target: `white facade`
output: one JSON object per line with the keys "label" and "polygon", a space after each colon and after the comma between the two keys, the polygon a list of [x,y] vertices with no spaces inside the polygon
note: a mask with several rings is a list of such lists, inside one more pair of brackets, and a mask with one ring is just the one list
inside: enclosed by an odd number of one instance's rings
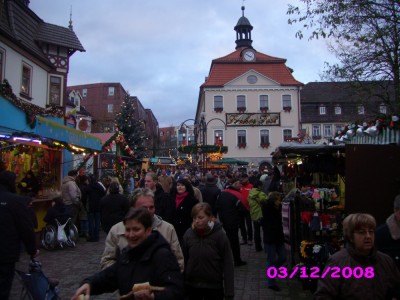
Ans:
{"label": "white facade", "polygon": [[[207,144],[214,144],[216,140],[216,132],[219,140],[222,130],[222,142],[224,146],[228,146],[228,153],[223,157],[230,157],[239,158],[255,164],[265,160],[270,161],[272,152],[285,140],[284,131],[286,130],[291,132],[291,137],[295,137],[299,132],[299,87],[293,86],[281,86],[275,82],[264,76],[253,71],[249,71],[227,84],[222,88],[204,88],[204,103],[203,110],[207,129]],[[255,114],[251,117],[257,118],[261,115],[266,115],[260,111],[260,96],[268,95],[268,113],[278,114],[279,120],[277,125],[260,126],[242,125],[240,120],[237,125],[229,125],[229,118],[227,121],[227,113],[237,114],[239,119],[245,120],[249,118],[249,114]],[[237,107],[237,96],[244,96],[246,109],[243,114],[239,114]],[[216,112],[214,105],[214,96],[222,96],[223,102],[223,108],[222,112]],[[282,95],[290,95],[291,103],[291,110],[287,112],[284,110]],[[238,130],[245,130],[246,147],[240,147],[238,136]],[[262,143],[261,132],[267,130],[269,137],[269,147],[264,147]],[[257,84],[252,84],[247,83],[246,79],[250,74],[258,77]]]}
{"label": "white facade", "polygon": [[[19,52],[15,51],[13,48],[9,47],[0,40],[0,50],[3,54],[4,64],[2,76],[3,79],[7,79],[13,89],[13,93],[20,98],[28,101],[31,103],[44,108],[48,102],[48,88],[49,82],[48,67],[34,59],[30,59],[31,56],[25,56]],[[22,79],[23,67],[24,65],[31,69],[30,90],[30,100],[22,95],[21,94]],[[64,81],[64,78],[61,79],[61,85]]]}

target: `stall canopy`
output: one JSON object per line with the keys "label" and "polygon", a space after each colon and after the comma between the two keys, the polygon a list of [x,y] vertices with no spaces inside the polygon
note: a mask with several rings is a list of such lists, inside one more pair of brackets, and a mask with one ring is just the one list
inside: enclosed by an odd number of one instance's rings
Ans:
{"label": "stall canopy", "polygon": [[345,145],[343,144],[336,145],[314,144],[304,144],[288,142],[287,143],[283,143],[277,148],[275,152],[272,153],[273,161],[278,162],[282,160],[304,156],[313,155],[323,155],[335,153],[339,152],[340,153],[345,153]]}
{"label": "stall canopy", "polygon": [[212,162],[212,164],[216,164],[220,165],[224,164],[233,165],[240,165],[238,166],[248,165],[249,163],[245,161],[240,160],[233,158],[222,158],[222,159],[215,161]]}
{"label": "stall canopy", "polygon": [[53,119],[42,117],[38,115],[28,122],[27,113],[12,103],[4,97],[0,96],[0,134],[8,136],[17,134],[21,136],[29,136],[37,138],[43,137],[55,141],[71,144],[81,148],[89,149],[95,151],[100,151],[102,148],[101,140],[88,134],[64,125],[62,118],[53,117]]}
{"label": "stall canopy", "polygon": [[84,148],[91,149],[96,151],[100,151],[102,147],[100,139],[75,129],[39,116],[37,118],[37,124],[35,128],[35,134],[39,136],[67,143],[78,146]]}

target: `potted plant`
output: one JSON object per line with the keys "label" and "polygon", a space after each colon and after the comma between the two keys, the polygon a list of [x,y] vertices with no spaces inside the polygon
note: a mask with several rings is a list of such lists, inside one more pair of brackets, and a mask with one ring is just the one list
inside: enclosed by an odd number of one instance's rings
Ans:
{"label": "potted plant", "polygon": [[215,107],[214,110],[215,112],[220,113],[224,110],[223,109],[222,107]]}
{"label": "potted plant", "polygon": [[261,146],[263,148],[268,148],[270,145],[270,143],[262,143]]}
{"label": "potted plant", "polygon": [[238,145],[239,149],[244,148],[246,148],[246,143],[239,143]]}
{"label": "potted plant", "polygon": [[240,113],[244,113],[246,109],[246,107],[237,107],[237,111]]}
{"label": "potted plant", "polygon": [[283,106],[283,110],[286,112],[289,112],[289,114],[292,108],[291,106],[285,106],[284,108]]}
{"label": "potted plant", "polygon": [[267,113],[268,111],[268,107],[260,107],[260,111],[263,113]]}

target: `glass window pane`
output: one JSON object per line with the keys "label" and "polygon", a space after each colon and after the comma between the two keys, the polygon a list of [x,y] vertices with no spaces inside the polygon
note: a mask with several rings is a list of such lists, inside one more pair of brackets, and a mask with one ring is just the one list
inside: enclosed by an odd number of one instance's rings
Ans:
{"label": "glass window pane", "polygon": [[214,108],[223,108],[223,97],[221,96],[214,96]]}
{"label": "glass window pane", "polygon": [[260,95],[260,108],[265,108],[269,106],[268,103],[268,95]]}
{"label": "glass window pane", "polygon": [[293,106],[291,104],[291,95],[283,95],[282,98],[282,103],[283,107],[289,107]]}
{"label": "glass window pane", "polygon": [[246,107],[245,98],[245,96],[244,95],[240,95],[238,96],[237,97],[237,106],[238,108],[242,108]]}

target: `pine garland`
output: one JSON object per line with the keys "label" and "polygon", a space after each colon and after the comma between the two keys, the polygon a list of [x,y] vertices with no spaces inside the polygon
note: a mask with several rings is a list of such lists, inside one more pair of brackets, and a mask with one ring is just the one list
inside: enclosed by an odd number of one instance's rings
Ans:
{"label": "pine garland", "polygon": [[215,153],[217,152],[223,154],[221,153],[226,153],[228,152],[228,148],[227,146],[213,145],[190,145],[186,146],[179,146],[178,151],[186,154],[199,153]]}

